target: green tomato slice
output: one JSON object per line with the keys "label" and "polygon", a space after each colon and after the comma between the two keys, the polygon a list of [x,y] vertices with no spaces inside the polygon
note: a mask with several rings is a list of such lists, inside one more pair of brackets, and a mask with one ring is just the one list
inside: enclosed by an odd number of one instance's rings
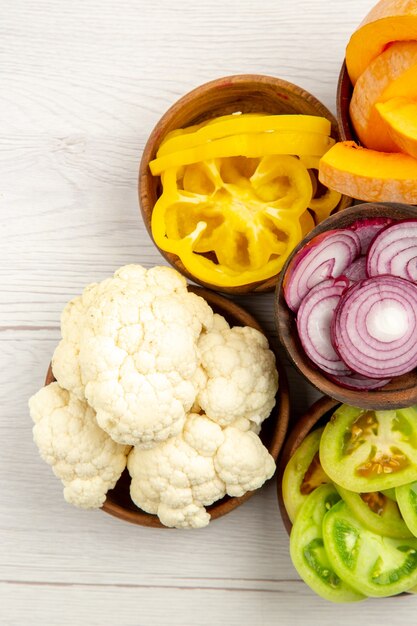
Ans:
{"label": "green tomato slice", "polygon": [[336,574],[330,562],[323,544],[322,525],[323,519],[328,511],[339,501],[340,497],[333,485],[327,484],[317,488],[307,497],[302,505],[292,528],[290,538],[290,553],[294,566],[301,577],[312,590],[322,597],[333,602],[352,602],[361,600],[365,597],[356,591]]}
{"label": "green tomato slice", "polygon": [[391,489],[387,489],[381,490],[381,494],[382,493],[391,500],[396,501],[396,488],[389,488]]}
{"label": "green tomato slice", "polygon": [[343,405],[338,408],[325,428],[320,443],[320,459],[323,469],[332,481],[351,491],[359,493],[379,491],[399,486],[413,481],[417,474],[417,407],[387,411],[370,411]]}
{"label": "green tomato slice", "polygon": [[407,525],[412,534],[417,537],[417,482],[413,482],[396,488],[396,494],[398,506]]}
{"label": "green tomato slice", "polygon": [[367,529],[354,515],[346,503],[342,500],[329,510],[323,521],[323,535],[324,545],[330,562],[337,575],[359,591],[373,597],[383,597],[395,595],[408,590],[417,584],[417,539],[398,539],[382,536]]}
{"label": "green tomato slice", "polygon": [[309,494],[322,484],[326,484],[331,482],[322,469],[319,458],[319,448],[320,440],[324,427],[311,432],[302,442],[288,462],[284,471],[282,482],[282,494],[284,503],[289,519],[293,523],[301,506]]}
{"label": "green tomato slice", "polygon": [[341,497],[346,503],[357,518],[366,528],[378,534],[395,538],[408,538],[413,536],[402,517],[399,509],[397,503],[391,500],[380,492],[364,493],[360,494],[349,491],[337,485],[335,486]]}

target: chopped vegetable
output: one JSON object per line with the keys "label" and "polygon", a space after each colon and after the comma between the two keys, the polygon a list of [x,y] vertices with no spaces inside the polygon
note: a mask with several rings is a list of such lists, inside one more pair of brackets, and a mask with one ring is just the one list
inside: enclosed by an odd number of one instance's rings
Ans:
{"label": "chopped vegetable", "polygon": [[336,411],[326,426],[320,441],[320,461],[324,471],[332,481],[346,489],[359,493],[380,491],[405,484],[414,480],[417,473],[417,411],[416,407],[386,411],[367,411],[342,404]]}
{"label": "chopped vegetable", "polygon": [[284,503],[289,519],[293,523],[302,505],[310,493],[322,484],[331,482],[322,469],[319,458],[319,446],[323,428],[312,431],[302,442],[293,455],[292,455],[285,468],[282,480],[282,494]]}
{"label": "chopped vegetable", "polygon": [[292,259],[287,269],[283,284],[284,296],[288,305],[293,311],[297,311],[303,299],[313,287],[325,280],[338,277],[358,257],[360,250],[360,240],[354,231],[346,230],[330,230],[316,236],[303,247]]}
{"label": "chopped vegetable", "polygon": [[334,485],[341,496],[357,519],[369,530],[378,534],[385,536],[402,539],[411,537],[412,534],[401,516],[397,503],[390,499],[381,492],[357,493],[348,490],[338,485]]}
{"label": "chopped vegetable", "polygon": [[257,435],[274,405],[278,382],[274,356],[264,335],[252,328],[231,328],[222,316],[215,314],[204,299],[188,291],[185,279],[174,270],[166,267],[144,268],[138,265],[129,265],[118,270],[113,277],[88,287],[64,309],[62,317],[62,339],[54,354],[53,369],[57,382],[42,389],[30,399],[30,410],[34,423],[34,437],[41,454],[64,484],[64,496],[71,503],[86,508],[102,507],[108,490],[113,488],[127,464],[132,477],[131,498],[147,512],[158,514],[163,524],[182,528],[202,527],[209,523],[210,515],[204,507],[228,494],[236,497],[261,486],[275,472],[274,460]]}
{"label": "chopped vegetable", "polygon": [[356,373],[352,373],[344,376],[329,376],[329,378],[339,384],[348,389],[368,391],[381,388],[382,387],[389,383],[391,379],[372,379],[361,375]]}
{"label": "chopped vegetable", "polygon": [[356,282],[367,278],[366,268],[367,262],[365,256],[359,256],[356,260],[352,262],[350,266],[344,271],[343,276],[348,279],[352,282]]}
{"label": "chopped vegetable", "polygon": [[243,114],[220,117],[193,127],[172,131],[162,141],[155,159],[148,165],[153,175],[160,175],[163,190],[152,211],[151,225],[154,241],[161,249],[178,256],[187,271],[197,280],[221,287],[234,287],[266,280],[278,274],[292,249],[316,223],[326,218],[340,201],[340,194],[318,186],[312,172],[318,168],[319,158],[334,142],[329,136],[331,126],[328,120],[317,116]]}
{"label": "chopped vegetable", "polygon": [[221,164],[217,160],[200,164],[191,171],[187,168],[179,179],[177,170],[168,170],[162,177],[164,191],[155,205],[152,214],[152,234],[156,244],[162,249],[178,255],[192,276],[202,281],[221,286],[235,286],[263,280],[278,273],[282,267],[289,253],[302,238],[300,218],[305,211],[312,194],[311,180],[306,170],[295,157],[285,155],[262,159],[251,167],[241,159],[235,158]]}
{"label": "chopped vegetable", "polygon": [[392,378],[412,371],[417,365],[417,343],[415,339],[417,328],[417,221],[412,219],[393,222],[389,217],[356,220],[349,228],[326,231],[310,240],[290,261],[283,282],[284,297],[290,309],[297,312],[297,327],[300,340],[306,354],[331,380],[344,387],[356,390],[369,390],[378,389],[389,383]]}
{"label": "chopped vegetable", "polygon": [[341,296],[333,317],[331,331],[333,345],[344,363],[351,369],[364,376],[371,378],[389,378],[409,372],[417,366],[417,344],[416,340],[417,330],[417,286],[397,277],[384,275],[357,282]]}
{"label": "chopped vegetable", "polygon": [[233,496],[241,496],[248,491],[259,488],[275,472],[275,463],[257,435],[249,430],[244,431],[232,425],[223,428],[202,414],[189,414],[183,432],[178,435],[147,450],[134,448],[128,458],[128,469],[132,478],[130,492],[132,500],[142,509],[151,514],[157,514],[164,525],[179,528],[201,528],[209,523],[210,515],[204,507],[222,498],[226,493]]}
{"label": "chopped vegetable", "polygon": [[350,229],[354,231],[359,238],[361,247],[361,255],[367,255],[369,247],[376,236],[381,230],[393,223],[393,219],[386,217],[376,217],[374,218],[365,218],[359,219],[350,225]]}
{"label": "chopped vegetable", "polygon": [[367,261],[367,272],[369,276],[377,276],[383,274],[388,274],[401,277],[412,282],[417,282],[417,219],[409,219],[397,222],[384,229],[378,235],[373,241],[368,252]]}
{"label": "chopped vegetable", "polygon": [[341,193],[360,200],[372,202],[399,202],[412,204],[417,202],[417,160],[406,154],[396,152],[390,153],[376,151],[360,146],[351,140],[335,144],[320,160],[319,179],[322,184]]}
{"label": "chopped vegetable", "polygon": [[105,500],[107,491],[113,488],[126,466],[126,457],[131,447],[114,442],[97,424],[95,412],[86,402],[78,399],[70,392],[62,388],[55,382],[41,389],[30,399],[29,406],[34,423],[33,436],[42,457],[52,467],[55,474],[63,482],[65,501],[82,508],[94,508],[101,507]]}
{"label": "chopped vegetable", "polygon": [[404,591],[417,584],[417,538],[404,538],[400,539],[384,536],[371,531],[362,524],[345,502],[341,500],[327,512],[323,520],[323,535],[324,545],[330,562],[339,577],[358,591],[372,597],[385,597],[395,595]]}
{"label": "chopped vegetable", "polygon": [[417,481],[396,487],[395,492],[395,496],[399,508],[407,526],[413,535],[417,537]]}
{"label": "chopped vegetable", "polygon": [[[373,412],[342,405],[334,413],[325,427],[313,431],[304,439],[288,462],[283,474],[282,489],[284,504],[293,524],[290,537],[290,554],[297,571],[307,584],[321,596],[332,601],[347,602],[352,601],[352,589],[361,594],[385,597],[406,591],[414,592],[417,581],[417,542],[414,536],[417,532],[417,426],[417,408]],[[398,484],[400,480],[407,482],[395,488],[387,485]]]}
{"label": "chopped vegetable", "polygon": [[248,114],[233,114],[214,118],[197,126],[174,130],[166,135],[158,150],[158,157],[203,145],[214,140],[236,135],[249,134],[255,134],[274,131],[292,131],[304,133],[317,133],[330,136],[331,128],[330,121],[320,116],[302,115],[269,115],[253,113]]}
{"label": "chopped vegetable", "polygon": [[340,358],[334,349],[331,340],[331,321],[335,310],[343,293],[349,287],[350,281],[343,276],[338,278],[324,281],[312,288],[302,302],[297,314],[297,327],[299,336],[304,349],[309,358],[324,371],[333,375],[348,375],[351,371]]}
{"label": "chopped vegetable", "polygon": [[293,525],[290,537],[290,553],[294,566],[303,580],[320,596],[333,602],[351,602],[363,600],[365,597],[342,579],[334,570],[323,541],[322,524],[326,515],[336,504],[341,499],[334,486],[329,484],[320,486],[310,494],[302,505]]}
{"label": "chopped vegetable", "polygon": [[230,137],[225,137],[190,148],[186,148],[157,158],[149,163],[150,170],[154,176],[159,175],[166,170],[218,158],[241,156],[249,158],[258,158],[269,155],[310,155],[321,156],[336,142],[326,134],[311,132],[303,132],[291,130],[244,134],[237,134]]}

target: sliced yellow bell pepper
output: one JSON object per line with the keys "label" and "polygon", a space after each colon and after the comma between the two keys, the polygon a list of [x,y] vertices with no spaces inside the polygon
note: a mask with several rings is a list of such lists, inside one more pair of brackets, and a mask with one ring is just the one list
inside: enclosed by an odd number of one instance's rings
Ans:
{"label": "sliced yellow bell pepper", "polygon": [[[310,202],[309,207],[315,216],[317,224],[321,222],[328,217],[338,204],[341,198],[341,194],[338,192],[325,187],[324,193],[318,197],[314,197],[314,193]],[[310,170],[314,170],[318,172],[320,159],[315,156],[308,156],[304,155],[300,157],[300,161]],[[319,184],[323,189],[323,185]]]}
{"label": "sliced yellow bell pepper", "polygon": [[205,123],[196,127],[189,127],[181,133],[173,131],[165,137],[158,150],[157,157],[161,157],[171,153],[195,147],[211,141],[234,135],[279,131],[309,132],[330,135],[331,129],[331,122],[323,117],[307,115],[271,115],[249,114],[235,114],[216,118],[209,123]]}
{"label": "sliced yellow bell pepper", "polygon": [[313,212],[317,222],[336,205],[340,197],[332,192],[313,199],[319,185],[310,171],[318,168],[319,159],[335,142],[330,136],[330,122],[324,118],[296,115],[233,114],[209,120],[191,127],[170,132],[160,146],[156,158],[149,164],[152,174],[161,176],[163,191],[153,209],[151,223],[153,237],[159,248],[178,256],[189,273],[197,280],[219,287],[232,287],[263,281],[279,273],[292,250],[306,233],[314,227]]}
{"label": "sliced yellow bell pepper", "polygon": [[322,156],[335,143],[333,139],[324,134],[309,132],[285,131],[275,131],[270,132],[247,134],[239,134],[222,138],[200,145],[182,150],[159,157],[148,163],[153,176],[159,175],[165,170],[202,161],[239,155],[251,158],[269,155],[309,155]]}
{"label": "sliced yellow bell pepper", "polygon": [[[188,166],[166,170],[162,177],[164,191],[155,205],[152,215],[152,233],[156,244],[162,249],[180,257],[186,269],[197,279],[218,286],[236,286],[266,279],[278,273],[282,267],[289,253],[301,239],[302,233],[299,217],[304,213],[312,193],[311,180],[306,169],[296,157],[285,155],[260,159],[250,178],[243,176],[245,165],[240,157],[214,160]],[[265,191],[269,183],[277,195],[265,201],[259,194],[260,189]],[[253,164],[246,164],[246,174],[253,170]],[[224,182],[222,175],[227,179],[235,182]],[[273,182],[281,178],[278,186]],[[189,190],[180,189],[181,184]]]}

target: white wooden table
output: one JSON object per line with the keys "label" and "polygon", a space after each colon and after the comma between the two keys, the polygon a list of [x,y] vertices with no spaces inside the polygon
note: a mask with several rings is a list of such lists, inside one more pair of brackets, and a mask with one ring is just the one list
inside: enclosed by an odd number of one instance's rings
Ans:
{"label": "white wooden table", "polygon": [[[162,262],[139,217],[136,186],[138,162],[148,135],[161,114],[180,96],[200,83],[224,75],[255,72],[274,75],[295,82],[312,92],[334,111],[336,82],[348,36],[372,5],[374,0],[262,0],[176,0],[3,0],[0,25],[0,104],[1,316],[0,320],[1,398],[0,439],[0,626],[213,626],[218,624],[232,626],[367,624],[391,623],[400,626],[414,620],[417,598],[386,599],[338,608],[317,598],[299,579],[288,556],[288,540],[278,514],[274,484],[270,484],[244,506],[202,530],[186,532],[148,529],[129,525],[102,513],[80,511],[64,503],[60,484],[39,457],[32,438],[26,399],[42,385],[48,363],[59,336],[59,315],[64,303],[90,282],[104,278],[124,263],[139,262],[147,266]],[[289,368],[294,414],[299,415],[317,394]],[[273,332],[271,295],[240,299]]]}

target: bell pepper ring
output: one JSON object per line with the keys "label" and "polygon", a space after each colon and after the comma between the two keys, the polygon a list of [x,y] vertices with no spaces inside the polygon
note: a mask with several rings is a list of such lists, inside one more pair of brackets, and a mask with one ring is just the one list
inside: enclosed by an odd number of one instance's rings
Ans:
{"label": "bell pepper ring", "polygon": [[[328,217],[338,204],[341,198],[341,194],[338,192],[326,187],[323,194],[316,197],[316,193],[314,193],[308,208],[314,213],[317,224],[323,221]],[[320,158],[308,155],[302,155],[300,158],[301,162],[310,170],[316,171],[318,174]],[[317,178],[317,188],[323,187]]]}
{"label": "bell pepper ring", "polygon": [[197,146],[185,149],[156,158],[149,163],[151,173],[155,176],[159,175],[165,170],[180,166],[221,157],[243,156],[251,158],[269,155],[308,155],[323,156],[336,142],[328,135],[321,133],[289,131],[275,131],[262,133],[240,134],[222,138]]}
{"label": "bell pepper ring", "polygon": [[195,147],[208,142],[233,135],[277,131],[284,131],[309,132],[330,135],[331,131],[331,124],[329,120],[320,116],[302,115],[265,115],[253,113],[251,114],[234,114],[216,118],[200,125],[186,128],[181,133],[177,130],[167,134],[159,147],[157,156],[161,157],[171,153]]}
{"label": "bell pepper ring", "polygon": [[[302,238],[301,219],[312,193],[311,180],[305,168],[297,158],[287,155],[258,159],[258,166],[253,170],[253,165],[245,175],[252,173],[248,179],[241,170],[248,167],[240,157],[213,160],[166,170],[162,175],[163,192],[153,209],[151,224],[154,241],[163,250],[176,254],[190,273],[199,280],[221,286],[241,285],[266,279],[278,273],[282,268],[289,253]],[[200,255],[209,252],[216,254],[216,262]],[[265,193],[274,199],[264,201]]]}
{"label": "bell pepper ring", "polygon": [[[330,122],[324,118],[305,115],[268,115],[251,113],[226,115],[188,128],[171,131],[162,142],[155,159],[149,164],[152,174],[161,176],[163,191],[153,208],[151,226],[153,239],[160,249],[178,256],[186,269],[195,279],[219,287],[234,287],[266,280],[278,274],[292,250],[315,225],[317,215],[329,210],[327,197],[325,207],[308,210],[317,187],[313,188],[314,181],[301,157],[313,158],[312,162],[317,168],[320,156],[335,142],[329,135],[331,128]],[[337,195],[332,197],[332,202],[339,199]]]}

